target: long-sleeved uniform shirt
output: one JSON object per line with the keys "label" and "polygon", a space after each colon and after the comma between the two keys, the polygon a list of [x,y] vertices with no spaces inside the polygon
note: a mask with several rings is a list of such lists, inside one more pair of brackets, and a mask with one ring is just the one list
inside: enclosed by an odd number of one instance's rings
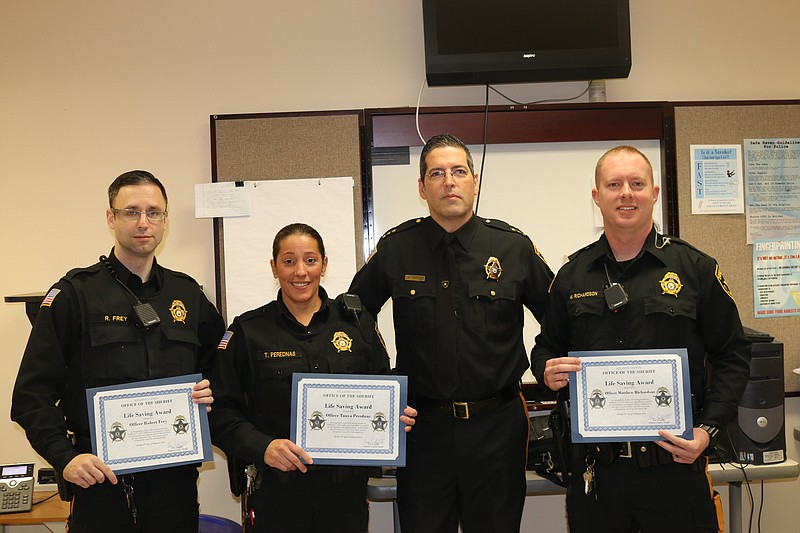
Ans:
{"label": "long-sleeved uniform shirt", "polygon": [[280,291],[275,301],[245,313],[235,319],[224,335],[216,358],[213,383],[215,401],[210,416],[213,442],[230,456],[234,456],[248,464],[264,465],[264,453],[271,440],[290,437],[292,375],[297,372],[344,374],[388,374],[389,359],[374,320],[363,311],[357,320],[336,301],[330,299],[320,286],[322,306],[314,315],[308,326],[299,323],[284,304]]}
{"label": "long-sleeved uniform shirt", "polygon": [[[144,283],[115,258],[112,250],[109,260],[120,280],[143,302],[150,303],[159,315],[160,323],[147,332],[135,327],[132,310],[135,300],[115,279],[102,263],[71,271],[51,287],[42,303],[21,363],[12,398],[12,419],[23,427],[34,449],[59,472],[79,453],[91,452],[86,397],[87,388],[196,373],[210,376],[215,349],[224,330],[222,318],[194,280],[185,274],[161,267],[154,261],[152,278]],[[76,444],[72,442],[67,433],[74,433]]]}
{"label": "long-sleeved uniform shirt", "polygon": [[367,309],[375,315],[388,299],[392,299],[397,354],[396,370],[409,377],[410,404],[417,397],[440,399],[448,396],[438,389],[435,377],[437,335],[446,335],[447,341],[455,344],[456,363],[452,370],[459,384],[449,400],[472,401],[491,397],[509,386],[517,386],[522,375],[529,365],[522,335],[525,306],[541,321],[548,289],[554,275],[529,238],[504,222],[474,216],[455,232],[455,251],[456,271],[452,276],[455,304],[455,315],[452,322],[436,324],[437,285],[440,281],[441,253],[445,231],[430,217],[411,220],[389,231],[382,237],[369,261],[355,275],[349,291],[358,294]]}

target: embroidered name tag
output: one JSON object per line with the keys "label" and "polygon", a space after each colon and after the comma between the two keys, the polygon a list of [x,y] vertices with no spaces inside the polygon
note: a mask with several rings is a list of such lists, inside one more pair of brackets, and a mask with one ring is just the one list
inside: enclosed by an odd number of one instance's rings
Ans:
{"label": "embroidered name tag", "polygon": [[270,351],[268,352],[264,352],[264,358],[268,358],[296,357],[298,355],[296,351]]}

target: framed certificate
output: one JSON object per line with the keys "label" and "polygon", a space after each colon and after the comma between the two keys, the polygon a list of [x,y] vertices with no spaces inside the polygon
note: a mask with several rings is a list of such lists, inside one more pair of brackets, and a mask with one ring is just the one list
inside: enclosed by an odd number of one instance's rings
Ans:
{"label": "framed certificate", "polygon": [[662,429],[687,439],[693,438],[693,424],[691,406],[691,393],[687,349],[572,352],[568,355],[581,358],[581,370],[570,375],[570,413],[573,442],[608,442],[665,440],[657,434]]}
{"label": "framed certificate", "polygon": [[181,376],[87,389],[86,393],[93,453],[111,467],[116,474],[121,474],[212,460],[212,449],[205,405],[193,404],[191,395],[193,387],[203,377],[199,374]]}
{"label": "framed certificate", "polygon": [[407,377],[401,376],[295,373],[293,377],[291,427],[291,440],[306,451],[314,460],[314,464],[388,466],[405,466],[405,430],[400,418],[407,403]]}

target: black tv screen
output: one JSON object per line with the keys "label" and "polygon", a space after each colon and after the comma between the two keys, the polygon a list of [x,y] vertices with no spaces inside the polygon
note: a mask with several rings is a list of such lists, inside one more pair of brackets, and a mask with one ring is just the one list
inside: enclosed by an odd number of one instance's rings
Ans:
{"label": "black tv screen", "polygon": [[629,0],[423,0],[423,15],[427,81],[429,86],[491,84],[604,79],[628,77],[631,65]]}

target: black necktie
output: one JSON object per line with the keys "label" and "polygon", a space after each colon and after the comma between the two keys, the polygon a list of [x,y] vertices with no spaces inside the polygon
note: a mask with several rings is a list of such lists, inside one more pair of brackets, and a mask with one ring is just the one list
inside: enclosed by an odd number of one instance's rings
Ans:
{"label": "black necktie", "polygon": [[444,397],[449,399],[458,386],[458,371],[456,357],[456,311],[455,307],[456,269],[455,252],[453,246],[455,234],[445,234],[443,239],[439,270],[439,283],[437,288],[435,333],[436,337],[436,356],[435,363],[436,383],[437,387]]}

